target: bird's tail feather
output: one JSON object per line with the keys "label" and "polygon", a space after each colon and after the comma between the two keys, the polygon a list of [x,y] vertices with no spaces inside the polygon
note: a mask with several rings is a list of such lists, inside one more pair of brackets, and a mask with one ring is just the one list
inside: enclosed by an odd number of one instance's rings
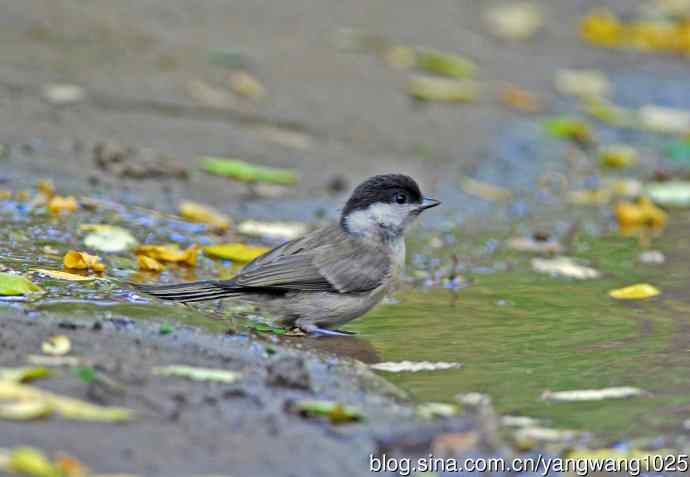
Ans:
{"label": "bird's tail feather", "polygon": [[183,302],[193,302],[210,300],[229,297],[237,294],[237,290],[221,286],[216,281],[199,281],[195,282],[167,285],[147,285],[133,284],[137,290],[164,300]]}

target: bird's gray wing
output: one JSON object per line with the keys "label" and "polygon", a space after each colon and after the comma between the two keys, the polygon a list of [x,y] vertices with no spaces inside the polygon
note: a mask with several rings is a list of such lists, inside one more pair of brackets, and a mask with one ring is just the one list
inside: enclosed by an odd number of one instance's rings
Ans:
{"label": "bird's gray wing", "polygon": [[326,291],[343,293],[365,291],[375,289],[390,271],[390,257],[380,248],[359,242],[344,232],[338,225],[320,229],[304,237],[284,244],[251,262],[235,277],[227,285],[233,287],[264,288],[278,290]]}

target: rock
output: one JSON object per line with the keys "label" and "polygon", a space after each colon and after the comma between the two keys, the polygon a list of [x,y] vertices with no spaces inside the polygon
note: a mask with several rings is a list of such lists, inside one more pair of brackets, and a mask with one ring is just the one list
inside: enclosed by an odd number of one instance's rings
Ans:
{"label": "rock", "polygon": [[307,390],[311,390],[311,378],[303,358],[290,356],[279,356],[270,363],[267,369],[267,383],[271,385]]}

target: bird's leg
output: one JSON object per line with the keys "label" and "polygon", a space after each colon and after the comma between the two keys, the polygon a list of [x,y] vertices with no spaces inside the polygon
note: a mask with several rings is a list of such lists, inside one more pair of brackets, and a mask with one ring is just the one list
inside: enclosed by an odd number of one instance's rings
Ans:
{"label": "bird's leg", "polygon": [[317,336],[351,336],[357,334],[355,333],[329,329],[325,328],[321,328],[314,324],[309,322],[301,322],[301,320],[297,320],[296,324],[299,329],[306,333],[310,335]]}

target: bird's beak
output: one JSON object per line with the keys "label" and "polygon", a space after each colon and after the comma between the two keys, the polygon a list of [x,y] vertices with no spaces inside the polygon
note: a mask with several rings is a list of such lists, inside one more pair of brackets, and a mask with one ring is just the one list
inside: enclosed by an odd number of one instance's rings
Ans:
{"label": "bird's beak", "polygon": [[419,208],[421,210],[423,210],[437,206],[441,204],[441,202],[437,200],[430,197],[424,197],[422,202]]}

